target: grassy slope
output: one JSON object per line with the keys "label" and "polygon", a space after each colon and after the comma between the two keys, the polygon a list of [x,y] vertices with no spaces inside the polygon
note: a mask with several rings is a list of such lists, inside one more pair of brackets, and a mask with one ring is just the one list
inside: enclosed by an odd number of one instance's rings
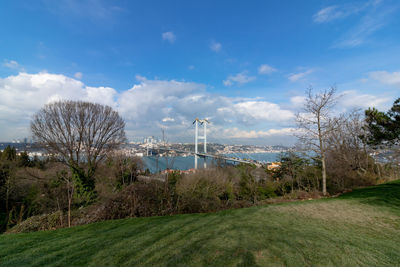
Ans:
{"label": "grassy slope", "polygon": [[237,265],[241,266],[262,265],[321,265],[352,266],[356,265],[395,266],[400,264],[400,181],[387,184],[354,191],[339,198],[272,205],[225,211],[211,214],[192,214],[167,217],[137,218],[104,222],[55,231],[4,235],[0,236],[0,266],[77,265],[107,266],[112,265]]}

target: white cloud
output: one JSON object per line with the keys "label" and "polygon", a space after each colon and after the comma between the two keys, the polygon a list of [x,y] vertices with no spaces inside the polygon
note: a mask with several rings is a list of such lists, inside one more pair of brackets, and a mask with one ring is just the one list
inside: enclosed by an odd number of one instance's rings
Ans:
{"label": "white cloud", "polygon": [[135,78],[136,80],[142,82],[146,81],[147,79],[147,78],[138,74],[135,76]]}
{"label": "white cloud", "polygon": [[397,9],[397,7],[386,5],[380,5],[382,1],[376,0],[371,0],[363,5],[357,6],[344,6],[344,9],[343,13],[347,15],[351,14],[360,13],[363,11],[363,14],[358,21],[353,27],[349,27],[349,30],[345,33],[334,43],[333,48],[351,48],[356,47],[362,45],[371,39],[374,33],[383,28],[390,20],[393,15]]}
{"label": "white cloud", "polygon": [[219,52],[222,48],[222,44],[214,41],[215,40],[211,41],[210,46],[209,46],[211,50],[215,52]]}
{"label": "white cloud", "polygon": [[230,129],[225,129],[223,130],[224,134],[224,136],[231,138],[238,139],[249,139],[262,138],[274,136],[290,136],[295,135],[293,134],[299,130],[295,128],[268,129],[267,131],[243,130],[236,128],[228,128]]}
{"label": "white cloud", "polygon": [[277,71],[276,69],[266,64],[261,65],[258,69],[258,73],[261,74],[270,74]]}
{"label": "white cloud", "polygon": [[8,68],[11,69],[21,71],[22,71],[23,73],[24,69],[17,61],[13,60],[4,60],[3,64],[2,64],[3,66]]}
{"label": "white cloud", "polygon": [[360,23],[355,27],[345,34],[333,47],[340,48],[351,48],[356,47],[361,45],[374,33],[380,29],[385,25],[385,17],[381,14],[374,16],[368,16],[364,17]]}
{"label": "white cloud", "polygon": [[[239,141],[249,139],[259,142],[270,140],[276,141],[285,140],[285,136],[291,135],[294,116],[294,111],[283,108],[278,104],[259,99],[226,97],[209,93],[205,85],[196,83],[172,80],[150,80],[142,76],[138,76],[138,82],[130,89],[119,92],[109,87],[94,87],[88,86],[76,79],[57,74],[41,72],[36,74],[20,73],[16,75],[0,79],[0,140],[9,140],[29,136],[29,123],[31,116],[45,104],[57,100],[66,99],[90,101],[109,105],[118,111],[127,123],[126,130],[129,138],[150,135],[160,135],[160,129],[165,126],[169,140],[192,140],[193,134],[192,122],[194,118],[209,118],[211,122],[210,129],[210,138],[219,137],[219,140],[233,138]],[[385,110],[389,107],[393,99],[388,96],[378,96],[350,90],[343,92],[338,104],[338,112],[359,108],[375,107]],[[398,73],[378,72],[372,72],[371,77],[394,85],[398,84]],[[300,107],[304,102],[304,96],[295,96],[289,99],[294,108]],[[254,130],[253,127],[262,127],[268,130]]]}
{"label": "white cloud", "polygon": [[369,77],[382,83],[385,84],[393,86],[398,87],[400,88],[400,72],[392,72],[392,73],[385,71],[374,71],[376,72],[371,72],[369,73]]}
{"label": "white cloud", "polygon": [[344,17],[346,15],[340,10],[339,10],[337,6],[329,6],[318,11],[313,17],[314,22],[321,23],[327,22],[340,18]]}
{"label": "white cloud", "polygon": [[213,127],[225,128],[239,125],[247,127],[254,125],[269,123],[276,125],[290,122],[293,116],[292,112],[281,108],[278,104],[260,100],[225,97],[208,93],[205,85],[196,83],[171,80],[149,80],[139,75],[138,82],[130,89],[119,92],[109,87],[94,87],[88,86],[76,79],[67,77],[63,75],[42,72],[35,74],[22,73],[4,78],[0,78],[0,114],[0,140],[9,140],[29,136],[29,123],[31,116],[47,103],[52,101],[65,99],[90,101],[110,105],[119,112],[126,122],[128,138],[136,136],[156,135],[160,133],[160,127],[167,127],[168,139],[182,140],[181,137],[186,135],[190,141],[192,137],[192,122],[195,117],[210,118]]}
{"label": "white cloud", "polygon": [[357,14],[368,9],[369,8],[378,6],[381,2],[381,0],[371,0],[363,3],[336,5],[330,6],[323,8],[313,15],[314,22],[319,23],[325,23],[340,19],[342,19],[352,15]]}
{"label": "white cloud", "polygon": [[245,101],[243,102],[237,103],[233,105],[233,109],[236,116],[235,117],[239,118],[242,122],[247,123],[254,123],[258,121],[286,121],[290,120],[294,118],[294,114],[290,111],[281,109],[279,105],[265,101]]}
{"label": "white cloud", "polygon": [[189,65],[188,68],[190,70],[194,70],[195,68],[195,66],[193,65]]}
{"label": "white cloud", "polygon": [[383,96],[379,96],[368,94],[361,94],[354,90],[350,90],[342,92],[342,95],[339,99],[339,101],[338,106],[343,108],[346,110],[351,110],[355,108],[367,109],[367,108],[371,107],[375,107],[381,109],[386,109],[392,99],[389,97]]}
{"label": "white cloud", "polygon": [[176,120],[174,118],[166,117],[162,119],[162,122],[173,122]]}
{"label": "white cloud", "polygon": [[162,33],[162,39],[167,41],[171,43],[171,44],[175,42],[176,38],[175,34],[173,32],[169,31],[170,32],[166,32]]}
{"label": "white cloud", "polygon": [[250,82],[256,79],[256,77],[247,75],[247,72],[244,71],[235,75],[229,75],[226,80],[222,81],[225,86],[231,86],[235,84],[236,83],[240,85]]}
{"label": "white cloud", "polygon": [[100,103],[103,104],[108,105],[115,108],[116,107],[115,98],[117,96],[117,92],[112,88],[108,87],[92,87],[86,86],[85,89],[86,97],[82,98],[85,100],[92,102]]}
{"label": "white cloud", "polygon": [[290,98],[290,101],[293,107],[297,107],[295,108],[302,107],[304,104],[306,99],[305,96],[295,96]]}
{"label": "white cloud", "polygon": [[[392,98],[387,96],[383,96],[361,93],[355,90],[347,90],[337,93],[338,99],[336,107],[335,105],[334,113],[339,114],[339,113],[351,111],[355,109],[366,109],[370,107],[376,107],[382,109],[386,109]],[[302,109],[306,101],[306,96],[295,96],[290,98],[290,101],[293,108],[298,109]]]}
{"label": "white cloud", "polygon": [[81,80],[83,76],[82,72],[76,72],[74,75],[75,78]]}
{"label": "white cloud", "polygon": [[[1,137],[5,138],[9,140],[14,139],[15,134],[22,134],[29,135],[28,130],[30,117],[45,104],[57,100],[65,99],[78,100],[86,100],[103,104],[114,105],[113,97],[117,94],[114,89],[105,87],[87,87],[81,82],[63,75],[46,73],[42,72],[37,74],[20,73],[15,76],[10,76],[0,80],[0,113],[0,127],[2,130]],[[25,127],[25,132],[15,132],[15,128]]]}
{"label": "white cloud", "polygon": [[310,69],[308,70],[307,70],[303,72],[291,74],[289,75],[288,79],[293,82],[297,81],[314,72],[314,70]]}

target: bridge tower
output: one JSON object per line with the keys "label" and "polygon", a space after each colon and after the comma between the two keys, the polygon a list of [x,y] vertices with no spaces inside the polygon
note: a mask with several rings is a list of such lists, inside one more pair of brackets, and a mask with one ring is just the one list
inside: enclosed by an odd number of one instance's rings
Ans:
{"label": "bridge tower", "polygon": [[146,156],[152,156],[153,142],[153,138],[154,140],[153,136],[150,136],[145,139],[146,143]]}
{"label": "bridge tower", "polygon": [[[200,119],[196,118],[193,123],[194,125],[195,123],[195,169],[199,168],[198,167],[198,139],[203,139],[204,141],[204,154],[208,153],[207,152],[207,123],[209,123],[210,122],[206,119]],[[203,136],[199,136],[198,131],[198,126],[199,122],[202,126],[203,124]],[[208,167],[207,166],[206,162],[206,158],[204,156],[204,168]]]}

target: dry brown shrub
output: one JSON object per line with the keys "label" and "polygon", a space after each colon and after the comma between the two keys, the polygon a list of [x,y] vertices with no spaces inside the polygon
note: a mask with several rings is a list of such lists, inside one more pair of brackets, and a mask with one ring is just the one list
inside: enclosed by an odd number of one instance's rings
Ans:
{"label": "dry brown shrub", "polygon": [[96,220],[100,220],[117,219],[129,217],[140,217],[160,215],[165,215],[168,211],[166,208],[166,201],[167,197],[165,194],[165,184],[157,181],[152,181],[147,183],[137,182],[124,188],[120,193],[113,198],[105,202],[97,211]]}
{"label": "dry brown shrub", "polygon": [[177,194],[179,195],[178,210],[183,213],[192,212],[206,212],[219,210],[230,206],[234,200],[235,196],[238,191],[238,185],[239,177],[233,168],[222,169],[217,168],[213,169],[199,170],[194,173],[185,175],[178,183],[176,187]]}

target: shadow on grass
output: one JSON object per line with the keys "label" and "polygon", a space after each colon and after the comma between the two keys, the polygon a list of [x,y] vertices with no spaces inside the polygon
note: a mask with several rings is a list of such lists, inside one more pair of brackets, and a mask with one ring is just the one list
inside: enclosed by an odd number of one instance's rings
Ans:
{"label": "shadow on grass", "polygon": [[339,198],[344,199],[353,199],[365,204],[381,206],[385,206],[400,211],[400,180],[395,181],[375,186],[359,189],[354,190],[339,197]]}
{"label": "shadow on grass", "polygon": [[242,256],[242,260],[237,266],[243,267],[248,266],[258,266],[255,260],[254,254],[248,251],[243,255]]}

